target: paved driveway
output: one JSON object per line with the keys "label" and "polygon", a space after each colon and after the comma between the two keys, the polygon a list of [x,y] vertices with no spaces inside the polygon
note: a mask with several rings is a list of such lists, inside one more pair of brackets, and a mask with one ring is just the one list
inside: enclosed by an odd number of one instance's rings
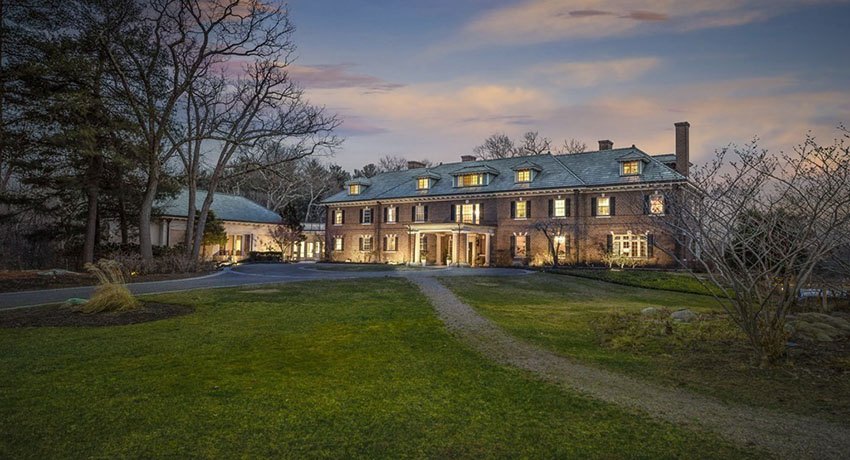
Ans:
{"label": "paved driveway", "polygon": [[[213,288],[317,280],[360,278],[366,277],[411,276],[514,275],[528,271],[505,268],[413,268],[401,267],[396,270],[386,271],[366,271],[322,270],[323,264],[305,264],[247,264],[225,269],[214,274],[196,278],[128,284],[129,289],[136,294],[148,294]],[[95,286],[17,292],[0,293],[0,310],[56,303],[60,303],[72,297],[88,298]]]}

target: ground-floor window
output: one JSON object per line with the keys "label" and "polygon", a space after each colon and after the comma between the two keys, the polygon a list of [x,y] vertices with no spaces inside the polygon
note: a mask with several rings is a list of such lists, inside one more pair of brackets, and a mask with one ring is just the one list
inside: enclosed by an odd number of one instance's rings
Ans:
{"label": "ground-floor window", "polygon": [[334,246],[333,244],[334,251],[342,251],[344,247],[344,241],[342,236],[335,236],[334,239]]}
{"label": "ground-floor window", "polygon": [[515,234],[511,236],[511,242],[512,256],[515,258],[526,258],[528,254],[528,248],[530,245],[530,238],[528,234]]}
{"label": "ground-floor window", "polygon": [[649,236],[646,234],[633,234],[629,232],[625,234],[614,234],[610,235],[611,245],[611,253],[617,256],[635,258],[644,258],[648,256],[648,244]]}
{"label": "ground-floor window", "polygon": [[568,249],[568,241],[566,235],[558,235],[554,237],[553,242],[558,259],[559,263],[566,260]]}
{"label": "ground-floor window", "polygon": [[373,247],[372,235],[365,235],[360,238],[360,248],[358,248],[362,251],[372,251]]}
{"label": "ground-floor window", "polygon": [[398,239],[397,235],[393,234],[391,235],[386,235],[384,238],[384,251],[396,251],[398,244]]}

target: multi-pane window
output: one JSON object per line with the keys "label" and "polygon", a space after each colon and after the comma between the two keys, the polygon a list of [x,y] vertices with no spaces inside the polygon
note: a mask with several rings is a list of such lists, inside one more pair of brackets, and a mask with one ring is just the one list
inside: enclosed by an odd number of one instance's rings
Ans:
{"label": "multi-pane window", "polygon": [[554,199],[553,202],[553,217],[566,217],[566,199]]}
{"label": "multi-pane window", "polygon": [[528,202],[524,201],[516,201],[515,204],[515,219],[524,219],[528,218]]}
{"label": "multi-pane window", "polygon": [[610,216],[611,214],[610,201],[610,197],[598,197],[596,200],[596,216]]}
{"label": "multi-pane window", "polygon": [[342,251],[344,246],[343,245],[343,237],[341,236],[335,236],[334,239],[334,251]]}
{"label": "multi-pane window", "polygon": [[460,187],[478,186],[483,185],[485,181],[483,173],[479,173],[475,174],[469,174],[461,175],[457,177],[457,185]]}
{"label": "multi-pane window", "polygon": [[417,179],[417,189],[420,190],[425,190],[430,188],[430,179],[426,177],[422,177]]}
{"label": "multi-pane window", "polygon": [[636,175],[640,173],[640,161],[626,161],[622,163],[622,175]]}
{"label": "multi-pane window", "polygon": [[385,222],[388,223],[393,223],[397,222],[397,207],[388,207],[386,208],[385,209]]}
{"label": "multi-pane window", "polygon": [[374,238],[370,235],[365,235],[361,237],[360,242],[360,250],[363,251],[372,251],[373,247],[373,243],[372,238]]}
{"label": "multi-pane window", "polygon": [[455,212],[455,218],[456,222],[468,223],[473,224],[478,224],[480,221],[480,204],[476,203],[474,204],[466,204],[456,205]]}
{"label": "multi-pane window", "polygon": [[556,235],[553,240],[553,242],[558,259],[559,263],[566,260],[567,252],[567,240],[565,235]]}
{"label": "multi-pane window", "polygon": [[334,225],[342,225],[344,222],[344,212],[342,209],[338,209],[334,211]]}
{"label": "multi-pane window", "polygon": [[372,222],[372,209],[370,208],[364,208],[361,212],[361,223],[364,224],[371,224]]}
{"label": "multi-pane window", "polygon": [[359,184],[350,184],[349,187],[349,195],[359,195],[361,192],[361,185]]}
{"label": "multi-pane window", "polygon": [[514,253],[514,257],[521,258],[526,257],[527,253],[527,237],[523,235],[521,236],[515,236]]}
{"label": "multi-pane window", "polygon": [[530,169],[524,169],[516,172],[516,182],[531,182],[532,178],[532,173]]}
{"label": "multi-pane window", "polygon": [[386,235],[384,238],[384,251],[397,251],[398,239],[397,235],[393,234],[391,235]]}
{"label": "multi-pane window", "polygon": [[424,205],[416,205],[414,208],[414,221],[417,222],[425,222],[426,220],[426,206]]}
{"label": "multi-pane window", "polygon": [[660,194],[654,194],[649,196],[649,210],[650,214],[657,215],[664,214],[665,210],[664,196]]}
{"label": "multi-pane window", "polygon": [[648,239],[647,235],[629,233],[625,234],[616,234],[612,235],[612,253],[619,256],[633,258],[642,258],[647,257],[647,247]]}

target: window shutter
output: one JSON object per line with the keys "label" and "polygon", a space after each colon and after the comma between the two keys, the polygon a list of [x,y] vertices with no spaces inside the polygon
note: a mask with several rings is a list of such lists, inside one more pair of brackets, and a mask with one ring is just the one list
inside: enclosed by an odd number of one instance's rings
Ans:
{"label": "window shutter", "polygon": [[548,202],[548,215],[549,217],[553,217],[554,213],[554,201],[553,199],[549,199]]}
{"label": "window shutter", "polygon": [[[359,210],[360,222],[361,224],[364,223],[364,210],[362,209]],[[362,247],[361,248],[362,250]]]}
{"label": "window shutter", "polygon": [[607,253],[610,254],[613,252],[613,235],[608,233],[607,237],[606,248]]}
{"label": "window shutter", "polygon": [[385,222],[385,224],[388,220],[387,221],[388,215],[388,209],[389,208],[385,207],[383,209],[383,222]]}
{"label": "window shutter", "polygon": [[345,222],[345,210],[340,210],[342,216],[341,220],[344,225]]}
{"label": "window shutter", "polygon": [[662,212],[663,214],[667,214],[667,197],[666,195],[662,195]]}
{"label": "window shutter", "polygon": [[424,219],[426,222],[429,220],[428,213],[429,215],[429,210],[427,205],[425,205],[424,208]]}
{"label": "window shutter", "polygon": [[525,217],[527,218],[531,218],[531,206],[532,202],[531,201],[527,201],[526,204],[526,213]]}
{"label": "window shutter", "polygon": [[643,209],[643,213],[646,215],[650,214],[650,195],[644,195]]}
{"label": "window shutter", "polygon": [[654,251],[655,239],[653,234],[648,234],[647,237],[647,257],[654,257]]}
{"label": "window shutter", "polygon": [[571,200],[569,199],[565,199],[564,201],[565,213],[565,217],[569,217],[571,214],[571,208],[570,210]]}
{"label": "window shutter", "polygon": [[610,197],[610,214],[611,216],[615,216],[616,214],[615,205],[616,201],[614,196]]}
{"label": "window shutter", "polygon": [[364,240],[362,236],[360,237],[359,238],[359,249],[361,252],[364,248]]}
{"label": "window shutter", "polygon": [[389,237],[385,236],[383,238],[383,249],[385,252],[388,248],[388,238]]}
{"label": "window shutter", "polygon": [[457,219],[457,206],[459,205],[451,205],[450,208],[450,221],[454,223]]}
{"label": "window shutter", "polygon": [[591,216],[597,216],[597,198],[593,197],[592,199],[591,197]]}
{"label": "window shutter", "polygon": [[525,245],[526,257],[530,259],[531,249],[531,237],[529,233],[525,237]]}
{"label": "window shutter", "polygon": [[510,252],[512,257],[516,257],[516,236],[512,235],[511,234],[510,241]]}
{"label": "window shutter", "polygon": [[417,206],[415,205],[413,205],[411,209],[411,221],[414,222],[415,222],[416,218],[416,210]]}
{"label": "window shutter", "polygon": [[511,202],[510,214],[510,218],[514,219],[515,217],[516,219],[516,202],[514,201]]}
{"label": "window shutter", "polygon": [[344,237],[340,237],[341,245],[341,249],[344,250],[345,248],[345,239]]}

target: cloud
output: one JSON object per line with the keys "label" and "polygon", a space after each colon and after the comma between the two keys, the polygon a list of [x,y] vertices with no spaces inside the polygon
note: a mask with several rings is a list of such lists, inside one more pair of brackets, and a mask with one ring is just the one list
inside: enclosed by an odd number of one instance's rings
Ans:
{"label": "cloud", "polygon": [[525,0],[518,4],[492,9],[477,16],[463,26],[459,33],[432,48],[432,53],[499,45],[522,45],[567,40],[627,36],[641,33],[664,32],[681,32],[699,29],[736,26],[763,20],[806,5],[827,2],[832,0],[810,0],[802,2],[793,0],[724,0],[702,1],[642,0],[577,0],[566,2],[559,0]]}
{"label": "cloud", "polygon": [[404,86],[403,84],[391,83],[374,76],[353,73],[349,71],[355,65],[347,63],[342,64],[304,65],[291,65],[288,70],[293,79],[308,88],[359,88],[369,91],[390,91]]}
{"label": "cloud", "polygon": [[618,59],[559,63],[536,67],[532,70],[532,74],[542,75],[551,82],[564,87],[588,87],[620,82],[636,80],[648,72],[656,68],[661,64],[661,59],[654,57],[641,57]]}

